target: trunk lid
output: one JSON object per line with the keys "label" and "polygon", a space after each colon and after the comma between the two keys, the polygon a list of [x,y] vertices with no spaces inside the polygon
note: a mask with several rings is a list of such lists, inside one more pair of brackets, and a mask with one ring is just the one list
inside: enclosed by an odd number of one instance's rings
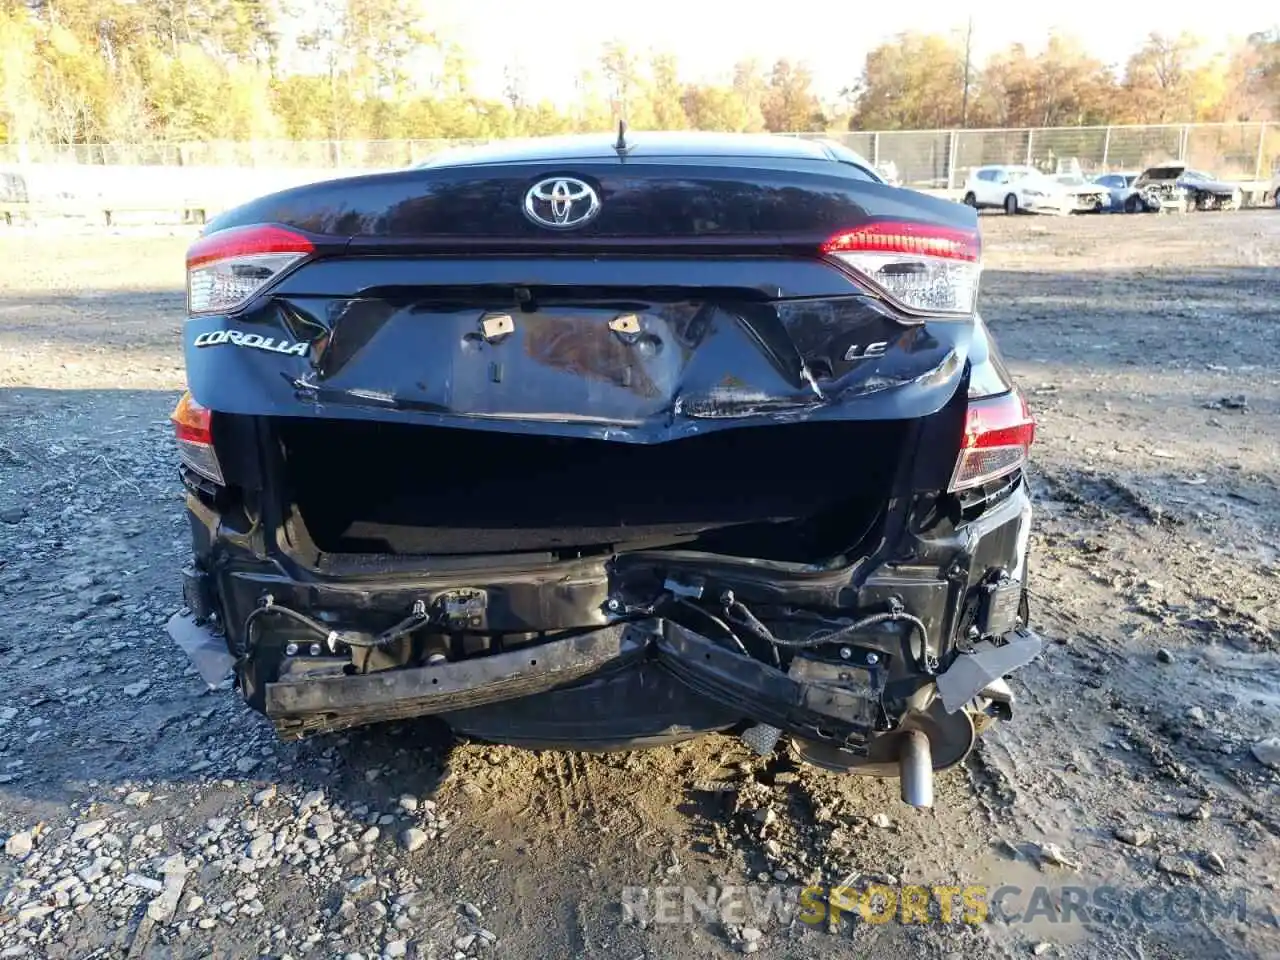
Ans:
{"label": "trunk lid", "polygon": [[[371,251],[379,247],[469,250],[631,247],[682,241],[700,249],[727,245],[751,249],[794,247],[812,250],[836,231],[853,228],[876,217],[967,224],[972,218],[956,204],[875,181],[859,167],[827,158],[719,157],[639,156],[568,160],[533,160],[488,165],[427,167],[307,185],[252,202],[213,221],[210,230],[253,223],[280,223],[322,237],[350,239],[350,249]],[[549,230],[530,219],[524,207],[529,190],[542,181],[564,179],[588,184],[600,200],[598,215],[574,230]]]}
{"label": "trunk lid", "polygon": [[[373,271],[361,259],[317,263],[339,288],[357,273],[366,285],[355,296],[280,290],[253,323],[238,324],[239,349],[215,317],[189,321],[188,379],[193,395],[208,408],[229,413],[387,420],[653,443],[727,428],[774,422],[905,419],[927,416],[944,406],[962,378],[974,331],[969,320],[902,323],[873,298],[858,292],[837,272],[813,263],[759,259],[736,262],[557,258],[554,262],[506,258],[461,262],[382,257]],[[828,278],[843,292],[775,299],[750,283],[797,294]],[[286,286],[323,287],[300,274]],[[558,286],[561,273],[577,276],[582,286]],[[699,280],[742,284],[730,287],[700,287]],[[292,350],[301,343],[311,344],[305,356]],[[476,284],[455,285],[475,273]],[[642,283],[660,277],[666,286]]]}
{"label": "trunk lid", "polygon": [[[932,319],[908,315],[822,246],[834,235],[881,222],[975,231],[975,213],[965,206],[881,183],[863,167],[813,143],[775,138],[751,155],[644,138],[622,155],[599,145],[572,155],[550,144],[498,163],[472,157],[403,171],[314,184],[263,198],[214,220],[207,232],[270,223],[305,232],[315,252],[237,316],[197,316],[188,322],[187,366],[192,395],[211,410],[256,415],[372,419],[654,443],[730,427],[785,421],[912,419],[941,410],[962,377],[973,329],[971,317]],[[545,183],[552,199],[559,179],[587,185],[598,200],[598,210],[576,230],[541,226],[526,208],[531,189]]]}

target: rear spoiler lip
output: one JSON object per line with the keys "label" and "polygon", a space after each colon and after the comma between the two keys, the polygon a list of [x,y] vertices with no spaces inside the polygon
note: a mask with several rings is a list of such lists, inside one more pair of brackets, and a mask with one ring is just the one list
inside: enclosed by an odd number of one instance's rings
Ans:
{"label": "rear spoiler lip", "polygon": [[[543,255],[551,253],[624,253],[633,254],[652,253],[666,255],[679,251],[700,255],[715,252],[730,254],[818,255],[820,246],[829,236],[829,232],[786,235],[767,233],[673,237],[654,235],[588,235],[550,234],[543,236],[470,236],[444,233],[401,236],[378,234],[324,234],[283,221],[272,220],[262,224],[284,227],[306,237],[316,246],[316,253],[311,259],[356,254],[364,255],[422,253],[464,256],[479,254],[510,254]],[[203,238],[246,225],[213,221],[205,225],[196,236]]]}
{"label": "rear spoiler lip", "polygon": [[554,255],[549,251],[515,253],[494,248],[482,256],[453,249],[426,256],[422,249],[361,247],[362,256],[342,255],[308,259],[265,290],[256,304],[273,297],[314,296],[358,298],[376,290],[397,287],[603,287],[695,290],[704,295],[711,290],[751,290],[770,300],[799,298],[872,297],[871,292],[850,274],[824,261],[812,250],[804,257],[740,250],[729,256],[710,256],[711,250],[703,249],[698,256],[681,255],[671,247],[642,251],[633,248],[608,253],[597,248],[579,250],[577,255]]}
{"label": "rear spoiler lip", "polygon": [[703,255],[710,253],[739,254],[816,255],[827,234],[806,234],[785,236],[780,234],[720,235],[678,237],[621,235],[570,235],[549,233],[545,236],[460,236],[456,234],[427,234],[411,237],[376,235],[358,235],[347,238],[345,254],[384,252],[397,253],[417,252],[468,255],[491,253],[541,254],[556,253],[574,253],[588,255],[600,253],[653,254],[669,255],[677,251]]}

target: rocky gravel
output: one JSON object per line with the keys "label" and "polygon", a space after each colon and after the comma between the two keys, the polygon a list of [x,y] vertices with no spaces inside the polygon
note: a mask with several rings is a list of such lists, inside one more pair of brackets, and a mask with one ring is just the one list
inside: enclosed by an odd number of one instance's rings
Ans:
{"label": "rocky gravel", "polygon": [[[1034,471],[1033,620],[1049,640],[1045,654],[1017,677],[1014,721],[991,728],[966,762],[938,779],[936,809],[921,812],[898,804],[894,783],[843,777],[799,765],[785,752],[764,760],[725,736],[643,753],[587,756],[458,743],[429,719],[284,744],[227,689],[208,690],[164,635],[163,624],[181,603],[176,574],[188,549],[166,418],[181,386],[182,232],[0,233],[0,782],[0,958],[213,957],[348,958],[836,956],[845,957],[1268,957],[1280,955],[1280,552],[1280,306],[1280,214],[1249,213],[1055,219],[985,217],[984,311],[1042,423]],[[1019,906],[971,924],[931,906],[924,922],[871,923],[851,907],[843,922],[807,923],[777,911],[744,909],[741,891],[907,885],[1045,888],[1044,909]],[[702,890],[706,908],[675,924],[628,902],[626,890],[664,885]],[[1070,889],[1146,892],[1154,909],[1139,918],[1072,914]],[[1243,897],[1247,911],[1180,918],[1159,906]]]}

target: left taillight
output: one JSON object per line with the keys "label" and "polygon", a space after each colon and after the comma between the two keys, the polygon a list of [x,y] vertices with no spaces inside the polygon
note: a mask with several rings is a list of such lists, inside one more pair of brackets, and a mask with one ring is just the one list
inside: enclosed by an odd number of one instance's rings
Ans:
{"label": "left taillight", "polygon": [[221,486],[225,485],[222,471],[213,446],[212,429],[212,413],[194,400],[189,392],[184,392],[170,418],[174,428],[177,447],[182,463],[199,475]]}
{"label": "left taillight", "polygon": [[1035,438],[1036,423],[1022,394],[1016,388],[997,396],[969,400],[961,449],[949,488],[953,492],[975,487],[1023,468],[1028,462],[1030,448]]}
{"label": "left taillight", "polygon": [[314,244],[306,236],[283,227],[272,225],[254,225],[223,230],[201,237],[189,248],[186,259],[188,313],[192,315],[229,312],[243,306],[266,285],[295,263],[314,253]]}
{"label": "left taillight", "polygon": [[908,311],[931,316],[966,316],[974,313],[981,271],[981,242],[978,230],[902,221],[877,221],[835,234],[822,245],[821,252],[850,267],[877,286]]}

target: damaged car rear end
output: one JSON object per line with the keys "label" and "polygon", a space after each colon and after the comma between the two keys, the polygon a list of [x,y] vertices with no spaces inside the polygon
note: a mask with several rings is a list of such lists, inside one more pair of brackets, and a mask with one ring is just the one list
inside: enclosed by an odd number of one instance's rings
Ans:
{"label": "damaged car rear end", "polygon": [[184,577],[187,609],[169,628],[212,683],[232,668],[243,697],[289,738],[398,718],[437,715],[462,735],[537,748],[626,749],[730,729],[767,754],[785,737],[800,758],[837,770],[902,778],[904,800],[931,804],[933,771],[959,763],[989,720],[1010,715],[1013,697],[1003,678],[1038,654],[1041,641],[1027,629],[1027,551],[1031,513],[1024,472],[1035,424],[975,309],[982,251],[973,210],[884,184],[870,167],[838,147],[780,138],[650,135],[549,140],[446,158],[419,168],[303,187],[252,202],[213,221],[188,252],[189,317],[184,333],[189,388],[174,415],[195,555]]}

